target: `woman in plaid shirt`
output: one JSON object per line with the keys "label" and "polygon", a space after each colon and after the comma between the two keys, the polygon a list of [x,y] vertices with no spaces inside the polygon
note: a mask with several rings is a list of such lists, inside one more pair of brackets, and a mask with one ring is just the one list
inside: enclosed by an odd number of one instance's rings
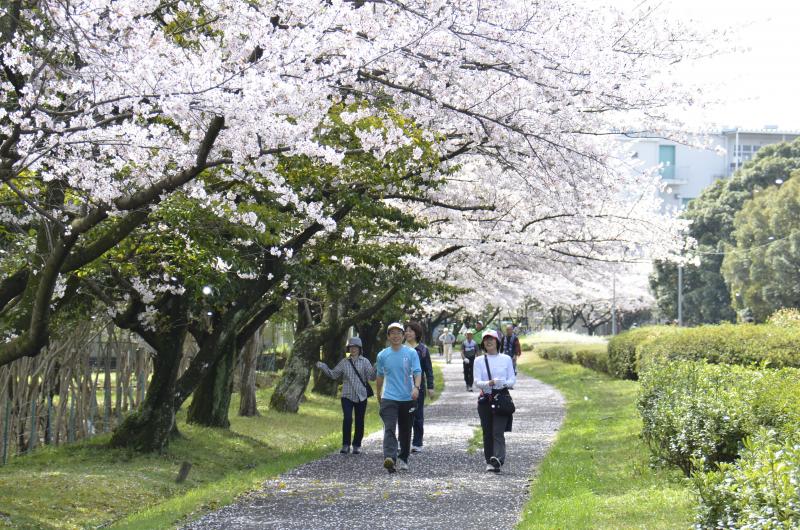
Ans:
{"label": "woman in plaid shirt", "polygon": [[351,439],[352,417],[355,410],[355,431],[352,441],[352,453],[359,455],[364,431],[364,421],[367,405],[368,394],[366,385],[368,381],[377,379],[375,370],[369,360],[361,355],[362,345],[361,338],[353,337],[348,340],[349,357],[342,359],[332,371],[325,363],[320,361],[316,365],[322,373],[333,379],[343,378],[343,384],[341,400],[343,413],[342,434],[343,445],[339,453],[346,454],[350,453]]}

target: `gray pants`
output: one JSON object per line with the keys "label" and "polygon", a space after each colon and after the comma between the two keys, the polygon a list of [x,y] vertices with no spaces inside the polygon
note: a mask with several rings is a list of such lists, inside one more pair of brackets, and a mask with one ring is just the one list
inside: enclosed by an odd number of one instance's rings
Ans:
{"label": "gray pants", "polygon": [[400,451],[399,458],[407,462],[410,453],[411,429],[413,416],[409,411],[414,405],[415,401],[398,401],[382,399],[380,406],[380,415],[384,424],[383,453],[385,458],[391,458],[396,461],[398,448],[398,440],[395,432],[399,429],[399,435]]}
{"label": "gray pants", "polygon": [[506,450],[506,446],[504,434],[510,417],[495,415],[492,411],[489,403],[483,404],[478,403],[478,409],[483,437],[484,454],[487,465],[492,456],[496,457],[500,460],[501,464],[505,464]]}

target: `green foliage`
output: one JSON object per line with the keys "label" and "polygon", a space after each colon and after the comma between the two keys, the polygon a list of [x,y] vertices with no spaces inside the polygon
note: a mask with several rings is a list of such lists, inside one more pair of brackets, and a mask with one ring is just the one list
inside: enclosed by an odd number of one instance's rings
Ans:
{"label": "green foliage", "polygon": [[[800,259],[800,179],[792,178],[780,187],[769,187],[746,202],[734,218],[733,244],[726,247],[727,252],[722,265],[722,274],[734,293],[733,300],[736,308],[749,308],[757,321],[763,321],[776,310],[785,307],[796,307],[800,305],[800,291],[792,286],[800,285],[800,270],[796,265]],[[792,177],[800,176],[800,171],[796,171]]]}
{"label": "green foliage", "polygon": [[786,367],[800,367],[800,328],[783,328],[770,325],[747,325],[721,324],[701,326],[693,328],[665,328],[673,331],[663,333],[637,345],[636,349],[637,363],[636,369],[640,374],[651,363],[658,360],[704,360],[709,362],[750,366],[755,365],[775,368]]}
{"label": "green foliage", "polygon": [[729,529],[754,528],[787,529],[800,527],[800,440],[795,434],[784,440],[773,431],[762,429],[746,440],[739,459],[733,463],[722,463],[717,470],[696,474],[693,479],[700,501],[696,523],[699,528],[722,528]]}
{"label": "green foliage", "polygon": [[638,405],[643,421],[643,437],[650,445],[654,455],[663,461],[678,466],[688,475],[698,467],[707,470],[720,462],[730,462],[737,459],[743,439],[755,433],[758,427],[772,428],[785,435],[795,432],[800,425],[800,370],[792,368],[777,370],[756,370],[737,366],[708,364],[694,361],[661,361],[653,364],[640,375],[641,389]]}
{"label": "green foliage", "polygon": [[608,373],[614,377],[622,379],[637,379],[637,347],[644,342],[660,336],[674,333],[678,328],[662,326],[648,326],[627,331],[611,338],[608,344]]}
{"label": "green foliage", "polygon": [[747,390],[757,376],[756,372],[739,367],[731,367],[691,362],[672,362],[656,364],[640,375],[641,387],[638,406],[643,422],[642,435],[656,457],[666,463],[677,466],[688,476],[697,464],[709,466],[713,463],[734,460],[738,454],[740,441],[754,429],[753,417],[743,403],[750,402],[754,395],[747,395]]}
{"label": "green foliage", "polygon": [[[747,200],[769,188],[774,188],[776,180],[787,181],[795,170],[800,169],[800,138],[794,141],[761,147],[753,159],[749,161],[729,179],[718,180],[702,192],[699,197],[691,201],[681,216],[691,221],[688,234],[697,240],[700,262],[698,266],[685,266],[684,271],[684,300],[683,313],[684,321],[690,324],[711,323],[735,320],[735,313],[731,305],[731,294],[721,274],[722,259],[726,246],[734,244],[734,216],[740,211]],[[651,279],[651,286],[655,294],[660,311],[668,318],[676,318],[677,284],[677,269],[673,264],[658,263]]]}

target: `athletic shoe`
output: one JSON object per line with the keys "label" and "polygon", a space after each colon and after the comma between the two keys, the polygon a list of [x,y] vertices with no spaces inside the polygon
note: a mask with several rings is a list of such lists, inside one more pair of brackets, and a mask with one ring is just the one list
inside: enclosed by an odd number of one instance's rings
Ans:
{"label": "athletic shoe", "polygon": [[350,446],[348,445],[343,445],[339,452],[342,454],[348,454],[350,451]]}
{"label": "athletic shoe", "polygon": [[473,392],[474,390],[471,386],[468,390],[469,392]]}
{"label": "athletic shoe", "polygon": [[493,467],[493,471],[498,472],[500,471],[501,464],[500,460],[496,457],[492,455],[489,460],[490,465]]}
{"label": "athletic shoe", "polygon": [[466,390],[468,391],[472,391],[472,387],[470,385],[466,385]]}
{"label": "athletic shoe", "polygon": [[487,464],[486,468],[485,469],[486,472],[495,472],[495,468],[491,464]]}
{"label": "athletic shoe", "polygon": [[360,454],[361,452],[360,447],[356,446],[353,446],[352,450],[352,454]]}
{"label": "athletic shoe", "polygon": [[387,457],[384,461],[384,466],[390,474],[395,472],[396,471],[395,466],[395,461],[391,457]]}
{"label": "athletic shoe", "polygon": [[422,446],[413,446],[412,444],[411,451],[413,453],[417,453],[422,451],[423,450]]}
{"label": "athletic shoe", "polygon": [[398,459],[397,469],[401,471],[407,471],[409,470],[409,466],[407,462],[401,459]]}

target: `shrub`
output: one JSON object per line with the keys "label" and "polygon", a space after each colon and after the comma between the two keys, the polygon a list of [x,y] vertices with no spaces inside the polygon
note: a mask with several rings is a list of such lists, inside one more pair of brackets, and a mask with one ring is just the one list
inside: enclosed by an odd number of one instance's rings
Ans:
{"label": "shrub", "polygon": [[755,435],[744,442],[741,458],[734,463],[722,463],[716,471],[695,474],[693,481],[700,499],[696,522],[698,528],[775,529],[800,527],[800,439],[796,435],[790,436],[783,441],[775,431],[761,429]]}
{"label": "shrub", "polygon": [[784,308],[778,310],[771,315],[768,320],[769,324],[780,327],[786,327],[790,328],[795,327],[800,327],[800,309],[794,308]]}
{"label": "shrub", "polygon": [[714,463],[734,460],[738,454],[740,441],[755,428],[755,419],[746,404],[752,402],[754,395],[753,382],[760,376],[759,372],[739,367],[716,366],[697,362],[674,362],[656,364],[642,374],[640,394],[637,405],[643,420],[643,437],[656,457],[663,461],[677,466],[688,476],[700,461],[709,466]]}
{"label": "shrub", "polygon": [[605,345],[598,344],[596,345],[557,345],[544,348],[538,351],[540,357],[549,360],[556,360],[567,363],[579,364],[587,368],[597,371],[608,373],[608,354]]}
{"label": "shrub", "polygon": [[676,332],[677,328],[662,326],[649,326],[630,330],[613,337],[608,344],[608,372],[614,377],[621,379],[637,379],[638,375],[636,367],[636,348],[643,342],[659,336]]}
{"label": "shrub", "polygon": [[645,341],[640,341],[636,348],[636,371],[640,373],[648,368],[649,364],[659,359],[676,360],[705,360],[711,363],[719,363],[749,366],[788,367],[800,367],[800,327],[794,328],[780,327],[768,324],[760,325],[746,325],[723,324],[701,326],[693,328],[672,328],[675,332],[653,336]]}

